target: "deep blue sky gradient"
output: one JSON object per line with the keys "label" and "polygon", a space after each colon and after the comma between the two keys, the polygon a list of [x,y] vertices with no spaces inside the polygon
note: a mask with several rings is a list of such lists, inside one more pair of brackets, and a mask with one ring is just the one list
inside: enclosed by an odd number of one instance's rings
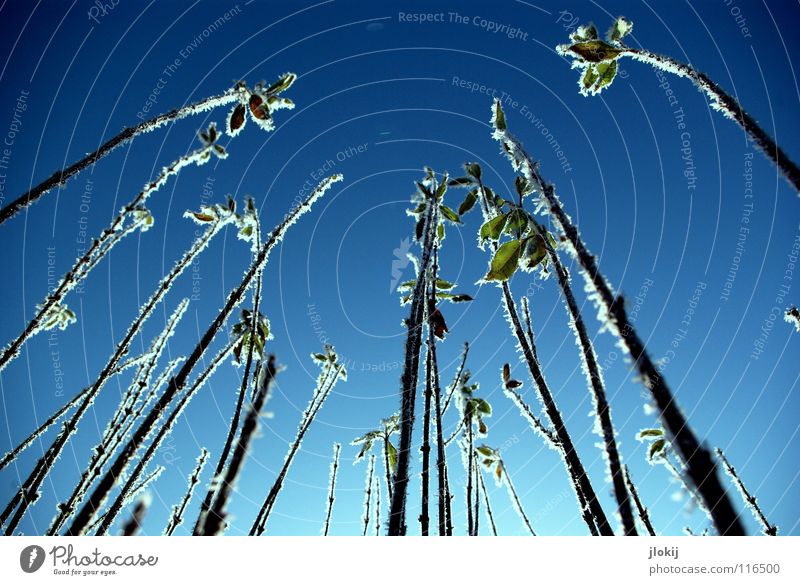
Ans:
{"label": "deep blue sky gradient", "polygon": [[[252,83],[294,70],[300,78],[288,94],[298,109],[277,113],[277,131],[267,135],[251,123],[229,146],[229,159],[185,170],[149,201],[157,223],[148,233],[124,241],[68,300],[79,321],[52,339],[40,334],[1,376],[0,451],[12,447],[98,373],[142,303],[191,241],[195,227],[180,216],[210,187],[217,202],[230,192],[241,202],[250,193],[259,205],[264,228],[275,226],[319,168],[346,176],[288,235],[264,272],[264,306],[275,336],[269,347],[287,367],[267,408],[271,412],[231,502],[232,534],[246,533],[284,458],[318,373],[307,356],[329,340],[349,364],[349,380],[335,389],[303,444],[268,527],[268,534],[318,534],[323,526],[332,442],[344,443],[332,534],[360,534],[365,464],[350,465],[357,450],[348,443],[397,410],[406,310],[391,291],[393,253],[414,230],[404,211],[423,166],[458,174],[464,160],[480,161],[486,181],[500,192],[512,191],[514,174],[489,134],[490,96],[459,87],[459,80],[503,91],[519,104],[506,109],[509,125],[541,163],[611,283],[625,293],[653,358],[669,357],[664,373],[698,436],[725,450],[769,516],[787,535],[800,533],[798,339],[779,313],[760,356],[751,353],[773,309],[800,226],[800,202],[760,152],[752,157],[753,200],[745,200],[745,160],[751,151],[740,128],[709,108],[706,98],[683,79],[665,77],[683,110],[697,181],[689,189],[681,133],[660,80],[647,65],[621,61],[623,73],[603,95],[585,99],[577,93],[577,75],[553,48],[567,39],[567,12],[604,30],[615,15],[624,14],[636,24],[631,43],[690,62],[731,91],[795,159],[800,158],[800,102],[794,62],[800,43],[793,31],[800,12],[792,3],[501,2],[240,2],[225,24],[203,38],[202,32],[233,6],[217,2],[121,2],[95,22],[87,17],[93,3],[79,2],[4,2],[0,8],[0,136],[7,138],[19,95],[29,92],[3,185],[4,204],[134,122],[160,78],[166,80],[151,113],[159,113],[224,90],[240,78]],[[461,229],[449,228],[441,261],[443,275],[477,300],[443,308],[451,332],[439,350],[443,378],[452,378],[464,340],[472,342],[469,366],[494,409],[487,443],[503,447],[509,470],[539,534],[585,534],[561,460],[530,429],[499,388],[501,365],[511,361],[531,406],[538,407],[493,286],[479,286],[489,257],[475,246],[480,217],[473,212]],[[10,340],[22,329],[48,288],[48,247],[52,250],[57,275],[65,273],[78,253],[79,221],[86,216],[89,234],[97,234],[160,168],[196,146],[195,131],[213,121],[222,126],[227,110],[217,110],[138,138],[0,228],[3,269],[1,340]],[[613,503],[578,355],[554,281],[518,274],[511,285],[516,295],[529,295],[545,373],[608,513]],[[647,399],[610,333],[596,336],[622,454],[661,533],[703,530],[706,520],[672,497],[679,489],[662,466],[649,466],[636,431],[657,424],[644,409]],[[226,365],[197,397],[156,459],[167,469],[151,490],[153,501],[143,532],[160,533],[202,446],[219,455],[241,373]],[[199,299],[192,302],[165,357],[187,354],[249,263],[248,248],[230,231],[219,237],[198,261]],[[43,533],[58,501],[66,498],[127,381],[123,376],[107,385],[19,529],[27,534]],[[45,439],[0,475],[0,493],[4,504],[49,443]],[[190,270],[155,313],[135,347],[143,348],[182,297],[193,294]],[[506,493],[486,478],[501,533],[524,534]],[[754,203],[740,264],[728,301],[721,299],[747,202]],[[509,39],[472,23],[475,16],[521,28],[525,38]],[[446,22],[400,23],[398,12],[442,12]],[[575,267],[573,281],[593,334],[600,329]],[[410,491],[409,527],[418,532],[418,474]],[[453,485],[464,485],[456,444],[449,449]],[[800,299],[800,285],[794,281],[779,311]],[[731,10],[734,4],[746,19],[750,37],[744,37]],[[682,325],[699,282],[702,289],[688,327]],[[458,491],[456,525],[463,532],[466,522]],[[550,144],[558,141],[570,170],[565,170]],[[467,25],[449,22],[450,11],[468,17]],[[746,510],[742,515],[751,533],[758,529]],[[178,58],[180,63],[170,78],[162,72]],[[454,411],[446,420],[448,434],[458,421]],[[463,192],[447,195],[456,207]],[[63,395],[55,387],[61,369]],[[80,209],[88,188],[91,201]]]}

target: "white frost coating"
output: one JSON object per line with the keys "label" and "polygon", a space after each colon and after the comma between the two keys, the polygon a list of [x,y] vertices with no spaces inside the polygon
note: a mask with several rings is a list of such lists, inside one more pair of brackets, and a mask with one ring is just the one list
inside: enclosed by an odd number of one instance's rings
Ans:
{"label": "white frost coating", "polygon": [[162,534],[164,536],[171,536],[176,528],[183,523],[183,516],[187,506],[193,495],[194,489],[199,482],[199,477],[206,462],[209,456],[209,451],[202,447],[201,452],[196,461],[196,467],[188,479],[187,489],[180,503],[173,506],[169,521]]}
{"label": "white frost coating", "polygon": [[796,306],[792,306],[785,312],[784,319],[786,322],[794,326],[795,330],[800,334],[800,311]]}

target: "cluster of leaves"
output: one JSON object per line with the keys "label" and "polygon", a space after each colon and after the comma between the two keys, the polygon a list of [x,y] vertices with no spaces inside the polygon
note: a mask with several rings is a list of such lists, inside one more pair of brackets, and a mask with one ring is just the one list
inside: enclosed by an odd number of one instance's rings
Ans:
{"label": "cluster of leaves", "polygon": [[221,135],[216,128],[216,123],[212,122],[206,131],[200,130],[198,135],[203,145],[203,149],[198,156],[198,165],[210,160],[212,153],[221,159],[227,158],[228,154],[224,147],[217,143]]}
{"label": "cluster of leaves", "polygon": [[591,24],[579,27],[570,35],[571,44],[559,45],[556,49],[559,54],[573,58],[572,67],[580,70],[582,74],[578,84],[582,95],[595,95],[611,84],[616,76],[618,70],[617,61],[619,56],[624,52],[625,46],[622,42],[623,38],[633,30],[633,23],[621,16],[616,19],[606,34],[605,40],[599,38],[598,32],[595,26]]}
{"label": "cluster of leaves", "polygon": [[505,363],[502,369],[502,379],[504,388],[508,390],[512,390],[520,387],[524,384],[521,381],[511,378],[510,367],[509,363]]}
{"label": "cluster of leaves", "polygon": [[496,482],[499,487],[502,483],[504,472],[504,465],[499,451],[484,444],[477,447],[476,450],[481,457],[480,462],[483,467],[489,472],[493,473]]}
{"label": "cluster of leaves", "polygon": [[264,358],[264,347],[267,340],[271,339],[270,326],[268,319],[259,312],[256,321],[255,328],[253,328],[253,313],[247,309],[242,309],[240,321],[232,327],[232,334],[237,340],[233,349],[234,363],[238,365],[241,364],[241,357],[250,351],[250,346],[253,345],[253,358],[260,360]]}
{"label": "cluster of leaves", "polygon": [[257,252],[258,238],[257,236],[259,227],[258,220],[258,212],[252,197],[247,197],[244,212],[237,217],[237,224],[238,230],[237,237],[240,239],[250,243],[252,252]]}
{"label": "cluster of leaves", "polygon": [[492,413],[492,407],[486,400],[475,396],[475,392],[479,389],[479,382],[470,383],[471,372],[465,370],[459,382],[460,384],[457,395],[459,407],[464,417],[469,424],[476,424],[479,435],[484,436],[488,433],[488,429],[484,421],[484,417],[490,417]]}
{"label": "cluster of leaves", "polygon": [[[74,312],[68,308],[66,304],[58,303],[54,305],[44,314],[41,328],[46,331],[51,330],[57,327],[61,330],[65,330],[69,325],[76,322],[76,316]],[[37,305],[37,311],[41,311],[43,307]]]}
{"label": "cluster of leaves", "polygon": [[652,464],[660,461],[664,459],[668,453],[669,443],[666,437],[663,429],[659,428],[642,429],[637,435],[637,439],[642,442],[646,441],[650,443],[647,456],[648,461]]}
{"label": "cluster of leaves", "polygon": [[[466,302],[473,301],[472,297],[466,294],[453,292],[457,284],[441,279],[436,279],[435,283],[436,289],[436,297],[438,300],[449,301],[455,303]],[[401,299],[401,305],[407,305],[411,300],[411,294],[416,284],[416,278],[399,284],[397,288],[399,292],[404,293]]]}
{"label": "cluster of leaves", "polygon": [[352,441],[350,445],[361,445],[360,450],[354,460],[354,464],[364,458],[369,452],[376,441],[380,440],[384,441],[388,460],[388,465],[391,473],[394,473],[397,462],[397,449],[391,440],[391,436],[400,431],[399,420],[399,413],[392,416],[381,420],[381,426]]}
{"label": "cluster of leaves", "polygon": [[448,181],[448,176],[445,172],[441,181],[437,182],[434,171],[426,166],[426,176],[423,180],[416,183],[417,189],[412,196],[412,203],[416,204],[414,208],[407,211],[407,214],[416,220],[415,236],[417,241],[422,242],[424,238],[425,220],[425,212],[432,201],[438,206],[439,215],[436,233],[437,238],[440,244],[446,237],[445,224],[449,223],[455,225],[462,224],[461,215],[443,203],[448,186],[453,181]]}
{"label": "cluster of leaves", "polygon": [[337,377],[343,380],[347,380],[347,372],[343,365],[338,362],[338,355],[333,346],[329,344],[325,344],[324,349],[324,353],[312,353],[311,356],[315,363],[316,363],[322,368],[323,372],[321,375],[326,375],[327,372],[334,371],[338,372]]}
{"label": "cluster of leaves", "polygon": [[249,116],[254,123],[264,130],[269,131],[274,130],[273,113],[281,109],[294,109],[294,103],[289,99],[278,95],[290,87],[298,77],[293,73],[286,73],[275,82],[267,86],[265,81],[256,84],[252,89],[248,88],[244,82],[239,82],[236,86],[240,93],[240,102],[233,107],[228,118],[227,133],[232,137],[237,135],[244,127]]}
{"label": "cluster of leaves", "polygon": [[[534,193],[535,189],[524,176],[517,176],[515,180],[517,200],[513,201],[502,197],[481,183],[481,167],[475,163],[466,163],[467,176],[451,181],[452,186],[471,188],[460,208],[465,213],[473,207],[483,190],[490,217],[480,228],[478,235],[478,243],[482,249],[488,241],[497,244],[504,234],[512,238],[498,247],[491,261],[489,271],[483,280],[503,282],[511,278],[518,268],[529,272],[541,266],[543,273],[547,274],[547,246],[538,223],[523,207],[524,198]],[[553,248],[557,247],[557,243],[550,233],[545,231],[548,242]],[[496,116],[502,116],[504,121],[502,110],[497,109]]]}

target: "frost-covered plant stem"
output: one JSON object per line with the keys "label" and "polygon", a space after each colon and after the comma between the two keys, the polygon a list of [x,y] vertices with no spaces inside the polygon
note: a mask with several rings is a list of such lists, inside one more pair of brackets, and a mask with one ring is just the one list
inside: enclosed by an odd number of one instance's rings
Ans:
{"label": "frost-covered plant stem", "polygon": [[[248,348],[245,366],[234,412],[226,439],[215,469],[212,482],[201,505],[200,512],[193,530],[193,534],[197,534],[214,497],[219,484],[217,480],[225,470],[236,433],[238,429],[242,410],[249,383],[255,345],[251,339]],[[257,331],[260,307],[262,279],[262,271],[255,276],[255,289],[253,299],[253,312],[250,327],[251,337]],[[261,244],[260,227],[258,220],[256,220],[255,234],[256,242],[256,250],[260,249]]]}
{"label": "frost-covered plant stem", "polygon": [[[56,422],[85,397],[92,387],[88,386],[79,392],[67,403],[57,411],[24,440],[15,447],[0,460],[0,471],[14,460],[35,441],[39,438]],[[121,364],[112,372],[111,376],[114,376],[139,363],[146,356],[138,356]]]}
{"label": "frost-covered plant stem", "polygon": [[474,522],[474,535],[479,537],[480,500],[479,477],[480,475],[477,463],[477,453],[473,450],[472,466],[474,489],[474,510],[473,514]]}
{"label": "frost-covered plant stem", "polygon": [[77,514],[66,534],[72,536],[85,534],[85,528],[105,502],[118,479],[124,476],[125,471],[149,436],[155,431],[153,438],[135,467],[128,475],[127,479],[97,530],[96,535],[102,535],[108,532],[116,517],[120,513],[136,482],[152,459],[164,440],[171,432],[176,422],[192,398],[229,354],[233,351],[234,343],[230,341],[211,361],[177,403],[166,419],[156,431],[157,423],[185,384],[186,378],[181,376],[189,364],[190,357],[176,376],[171,379],[167,388],[158,401],[138,427],[125,446],[100,481],[88,500]]}
{"label": "frost-covered plant stem", "polygon": [[380,481],[378,476],[376,474],[375,479],[376,507],[375,510],[375,536],[380,536],[380,524],[381,514],[380,510],[381,506],[381,494]]}
{"label": "frost-covered plant stem", "polygon": [[94,448],[89,462],[68,500],[58,506],[59,512],[52,522],[47,534],[51,536],[57,534],[82,499],[93,482],[99,475],[103,465],[112,457],[115,451],[134,422],[142,413],[161,385],[171,373],[178,362],[172,362],[158,380],[146,399],[139,402],[139,397],[150,384],[151,375],[178,323],[188,307],[188,299],[184,299],[175,310],[162,331],[154,340],[149,348],[147,361],[140,365],[129,387],[111,421],[106,428],[100,441]]}
{"label": "frost-covered plant stem", "polygon": [[[165,468],[162,466],[158,466],[157,468],[135,486],[125,503],[125,505],[129,505],[147,486],[155,481],[163,472]],[[89,532],[96,528],[105,517],[104,513],[92,524],[87,532]]]}
{"label": "frost-covered plant stem", "polygon": [[[327,505],[326,517],[323,535],[327,536],[329,532],[331,516],[335,498],[335,489],[337,473],[339,465],[340,450],[341,446],[339,443],[334,443],[334,456],[331,469],[331,475]],[[378,519],[380,514],[380,498],[379,485],[376,480],[377,498],[378,498],[376,510]],[[376,535],[379,528],[379,520],[376,520]]]}
{"label": "frost-covered plant stem", "polygon": [[475,455],[475,461],[476,471],[478,478],[480,490],[482,491],[484,498],[487,514],[489,520],[493,535],[497,536],[498,534],[491,507],[487,489],[482,475],[478,469],[478,463],[477,452]]}
{"label": "frost-covered plant stem", "polygon": [[654,53],[644,49],[623,46],[620,55],[630,57],[665,72],[691,80],[696,87],[710,98],[712,108],[720,112],[726,117],[738,123],[756,145],[776,166],[800,196],[800,169],[785,153],[771,137],[742,107],[736,99],[725,91],[705,74],[697,71],[689,65],[680,62],[670,57]]}
{"label": "frost-covered plant stem", "polygon": [[[518,347],[527,366],[531,377],[538,391],[538,395],[560,447],[559,451],[563,458],[568,472],[574,479],[574,484],[586,500],[600,534],[606,536],[614,535],[606,517],[564,423],[563,418],[557,406],[539,365],[533,340],[527,337],[519,318],[518,312],[507,281],[502,281],[501,287],[505,310],[509,323],[518,343]],[[484,187],[480,183],[479,188],[484,215],[486,220],[492,219]]]}
{"label": "frost-covered plant stem", "polygon": [[369,528],[369,523],[371,515],[372,489],[375,464],[375,456],[374,454],[370,456],[370,463],[368,468],[365,486],[365,497],[363,523],[364,523],[362,536],[366,536]]}
{"label": "frost-covered plant stem", "polygon": [[133,536],[137,534],[141,527],[142,522],[151,502],[149,497],[141,497],[135,505],[130,519],[123,525],[122,529],[121,536]]}
{"label": "frost-covered plant stem", "polygon": [[103,481],[97,486],[91,500],[85,504],[74,521],[70,531],[72,535],[82,534],[96,512],[105,500],[115,481],[149,433],[160,414],[159,409],[166,407],[183,388],[189,376],[232,312],[242,301],[253,280],[266,264],[271,251],[282,239],[289,228],[336,182],[342,180],[342,175],[335,175],[322,181],[309,197],[288,213],[280,224],[275,228],[237,287],[229,294],[223,307],[209,326],[190,356],[179,372],[170,382],[168,388],[117,459],[109,472],[116,470],[114,474],[107,473]]}
{"label": "frost-covered plant stem", "polygon": [[461,361],[459,367],[450,387],[443,407],[442,408],[442,417],[444,416],[451,402],[452,397],[458,385],[464,370],[469,351],[469,343],[465,341]]}
{"label": "frost-covered plant stem", "polygon": [[118,231],[115,222],[101,234],[100,238],[95,239],[84,255],[77,259],[74,265],[61,279],[54,289],[48,295],[42,303],[36,306],[36,313],[17,337],[3,349],[0,359],[0,371],[4,370],[6,366],[18,356],[23,345],[32,337],[46,329],[49,314],[59,306],[69,292],[75,288],[113,247],[117,243],[134,230],[142,226],[146,219],[141,219]]}
{"label": "frost-covered plant stem", "polygon": [[229,465],[225,469],[217,491],[199,532],[200,535],[213,536],[222,533],[225,527],[226,511],[227,503],[234,485],[240,474],[244,464],[250,444],[258,427],[258,420],[270,393],[277,372],[274,355],[269,355],[260,366],[257,373],[256,393],[243,422],[241,431],[233,451]]}
{"label": "frost-covered plant stem", "polygon": [[770,536],[776,536],[778,533],[778,527],[770,523],[759,505],[756,498],[749,492],[733,466],[729,462],[724,453],[720,448],[716,448],[716,452],[722,462],[727,473],[735,484],[746,505],[761,525],[763,534]]}
{"label": "frost-covered plant stem", "polygon": [[506,467],[505,462],[501,462],[503,475],[510,494],[517,510],[524,522],[531,535],[536,537],[536,534],[523,508],[514,485],[508,472]]}
{"label": "frost-covered plant stem", "polygon": [[[422,326],[425,312],[427,279],[427,274],[432,255],[435,235],[438,223],[438,207],[435,197],[431,197],[426,207],[426,214],[422,256],[415,286],[412,295],[410,313],[406,323],[407,328],[403,372],[401,378],[401,419],[400,440],[390,512],[388,532],[389,536],[400,536],[406,534],[406,505],[416,392],[419,372],[419,364],[422,342]],[[435,193],[435,185],[430,192]]]}
{"label": "frost-covered plant stem", "polygon": [[639,518],[650,536],[656,536],[655,531],[650,519],[649,514],[646,508],[639,497],[638,493],[632,480],[627,466],[624,466],[624,474],[626,482],[632,498],[636,507]]}
{"label": "frost-covered plant stem", "polygon": [[319,377],[311,400],[302,417],[295,440],[290,447],[282,467],[273,485],[267,495],[249,532],[250,536],[261,536],[265,531],[267,522],[277,499],[294,458],[311,424],[338,380],[344,372],[344,365],[329,362]]}
{"label": "frost-covered plant stem", "polygon": [[617,504],[625,535],[632,536],[637,535],[633,512],[623,476],[619,452],[617,447],[610,409],[606,395],[605,386],[592,342],[588,334],[569,281],[569,276],[556,251],[549,241],[544,227],[540,224],[538,229],[554,268],[566,305],[571,324],[576,337],[576,341],[580,349],[588,384],[591,390],[596,414],[602,434],[609,471]]}
{"label": "frost-covered plant stem", "polygon": [[[599,271],[595,257],[588,250],[556,194],[554,186],[546,182],[539,172],[538,168],[516,138],[508,132],[504,124],[499,128],[493,115],[494,138],[505,145],[506,152],[514,168],[522,173],[529,183],[536,188],[555,223],[565,237],[571,249],[581,266],[588,285],[595,291],[601,309],[600,320],[611,329],[631,356],[645,386],[649,391],[661,415],[662,423],[671,435],[675,446],[686,466],[688,474],[713,517],[714,523],[720,535],[745,535],[744,528],[718,476],[715,463],[709,451],[699,441],[688,424],[664,378],[659,372],[646,350],[643,342],[630,322],[621,295],[615,295],[605,278]],[[501,106],[496,101],[492,111]]]}
{"label": "frost-covered plant stem", "polygon": [[465,422],[465,430],[466,448],[465,465],[467,473],[466,496],[466,506],[468,525],[468,536],[476,536],[476,523],[473,514],[473,504],[472,500],[473,484],[473,469],[474,449],[473,422],[466,412],[464,417],[469,417]]}
{"label": "frost-covered plant stem", "polygon": [[[441,392],[435,341],[431,348],[431,365],[432,383],[434,394],[434,404],[435,412],[437,456],[438,504],[438,528],[440,536],[449,535],[452,531],[448,531],[448,519],[451,514],[451,500],[447,483],[447,466],[445,444],[443,437],[443,410],[441,406]],[[459,370],[463,370],[464,360]],[[465,356],[467,345],[465,344]]]}
{"label": "frost-covered plant stem", "polygon": [[38,490],[44,478],[49,472],[62,451],[66,443],[77,430],[77,426],[83,415],[94,402],[97,395],[116,368],[122,358],[129,350],[131,342],[178,277],[207,246],[213,237],[233,219],[233,213],[212,223],[175,264],[170,273],[161,280],[155,292],[141,308],[139,313],[103,369],[87,395],[49,449],[41,459],[32,473],[20,489],[19,496],[19,505],[17,512],[7,528],[8,534],[13,534],[13,530],[21,519],[29,506],[39,498]]}
{"label": "frost-covered plant stem", "polygon": [[163,536],[172,536],[174,532],[183,522],[184,514],[189,502],[192,498],[195,486],[199,483],[199,477],[206,462],[209,456],[209,451],[203,448],[197,460],[196,466],[188,481],[187,490],[179,504],[173,507],[169,521],[163,532]]}
{"label": "frost-covered plant stem", "polygon": [[36,201],[45,194],[54,188],[63,185],[72,177],[94,164],[117,148],[129,142],[138,136],[158,128],[166,124],[188,116],[201,113],[239,101],[241,89],[234,87],[221,94],[209,97],[184,107],[175,109],[132,127],[125,128],[118,134],[106,142],[95,151],[88,154],[82,159],[63,169],[57,171],[47,179],[10,203],[0,211],[0,225]]}

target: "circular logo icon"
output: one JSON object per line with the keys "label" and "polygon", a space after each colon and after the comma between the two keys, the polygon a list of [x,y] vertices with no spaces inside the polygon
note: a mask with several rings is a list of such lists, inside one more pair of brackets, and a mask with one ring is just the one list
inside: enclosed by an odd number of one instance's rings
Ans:
{"label": "circular logo icon", "polygon": [[30,545],[25,547],[20,554],[20,566],[23,571],[27,573],[33,573],[40,569],[44,562],[46,557],[45,550],[41,547],[37,545]]}

